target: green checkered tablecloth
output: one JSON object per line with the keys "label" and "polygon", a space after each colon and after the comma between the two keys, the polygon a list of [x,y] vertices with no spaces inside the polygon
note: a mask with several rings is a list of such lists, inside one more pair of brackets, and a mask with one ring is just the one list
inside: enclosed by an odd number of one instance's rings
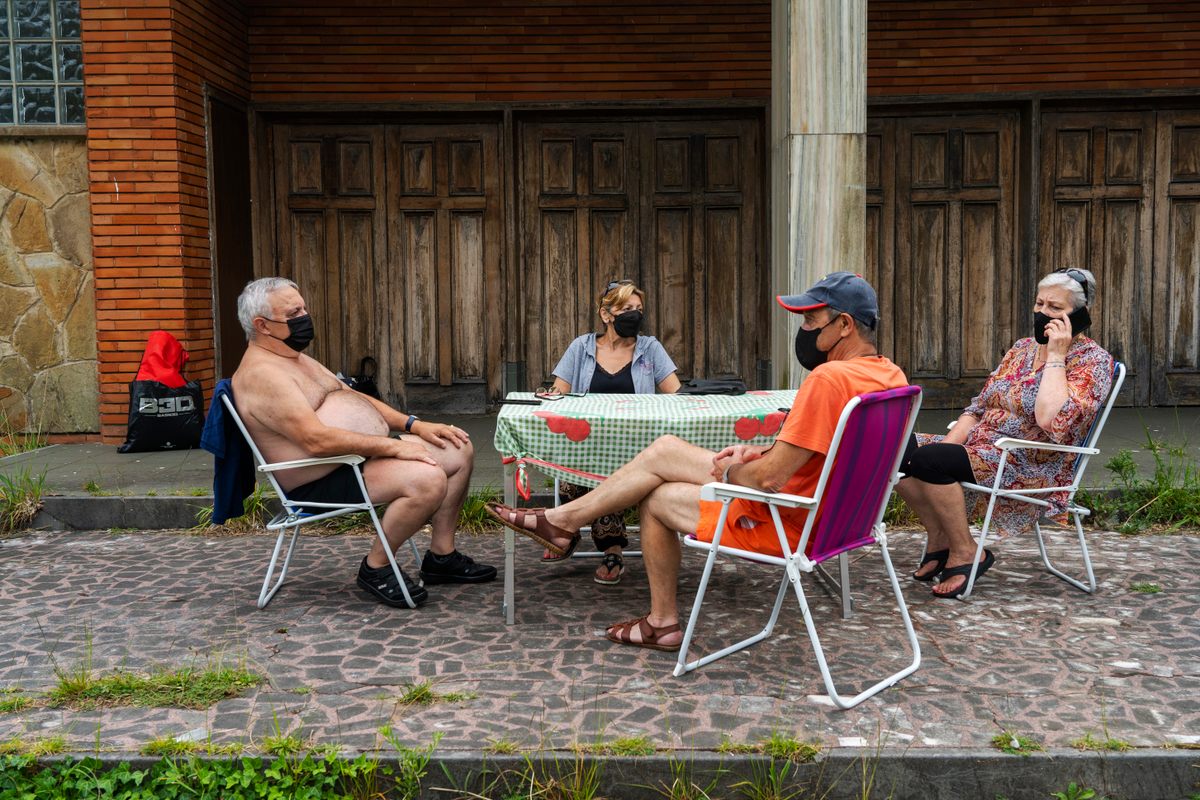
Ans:
{"label": "green checkered tablecloth", "polygon": [[[795,397],[795,390],[754,391],[743,395],[599,394],[543,402],[539,405],[503,405],[498,416],[494,444],[504,459],[526,460],[541,473],[592,487],[600,481],[593,476],[608,476],[661,435],[671,434],[713,451],[735,444],[770,444],[778,430]],[[507,398],[536,399],[532,393],[513,392]]]}

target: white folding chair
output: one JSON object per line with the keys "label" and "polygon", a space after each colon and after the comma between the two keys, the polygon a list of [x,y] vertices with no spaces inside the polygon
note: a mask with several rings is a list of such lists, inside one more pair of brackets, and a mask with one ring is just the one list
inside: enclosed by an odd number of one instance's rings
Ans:
{"label": "white folding chair", "polygon": [[[1111,387],[1104,406],[1079,446],[1073,446],[1003,437],[996,441],[996,445],[1002,452],[993,484],[988,486],[967,482],[961,484],[964,488],[990,495],[983,524],[978,538],[975,562],[965,585],[965,591],[955,596],[960,600],[970,596],[989,531],[996,502],[1001,497],[1049,509],[1050,502],[1038,496],[1062,492],[1067,492],[1067,513],[1073,519],[1087,579],[1086,584],[1062,572],[1053,565],[1048,556],[1041,528],[1041,515],[1034,521],[1034,530],[1043,564],[1050,573],[1084,592],[1095,593],[1096,583],[1081,520],[1092,512],[1074,501],[1089,459],[1100,452],[1095,446],[1125,378],[1125,366],[1120,362],[1115,362]],[[1031,449],[1077,454],[1072,480],[1068,486],[1055,486],[1033,489],[1005,489],[1005,471],[1009,452],[1018,449]]]}
{"label": "white folding chair", "polygon": [[[411,608],[416,607],[382,529],[380,520],[366,490],[360,466],[366,459],[358,455],[346,455],[271,463],[267,463],[244,425],[229,394],[222,395],[226,410],[232,417],[252,452],[259,472],[264,474],[279,498],[282,508],[266,526],[269,531],[279,531],[257,603],[259,609],[265,608],[284,582],[302,525],[360,512],[368,513],[376,533],[383,547],[407,605]],[[353,468],[362,496],[362,503],[298,502],[289,500],[285,491],[280,487],[275,475],[277,471],[324,464],[347,464]],[[290,529],[291,535],[278,579],[272,584],[271,580],[286,536]],[[410,538],[409,543],[414,559],[420,564],[419,556],[415,543]]]}
{"label": "white folding chair", "polygon": [[[790,582],[794,589],[829,697],[839,708],[850,708],[916,671],[920,663],[920,648],[889,554],[883,517],[889,496],[900,477],[898,469],[920,405],[921,387],[909,386],[852,398],[843,409],[813,497],[768,493],[730,484],[710,483],[702,487],[702,499],[719,501],[723,504],[712,543],[703,542],[690,535],[683,538],[686,546],[709,551],[674,673],[677,677],[765,639],[774,629]],[[813,573],[819,564],[829,559],[873,543],[878,545],[913,655],[912,663],[849,699],[843,698],[836,690],[802,584],[801,573]],[[768,622],[759,633],[690,663],[686,658],[718,553],[782,568],[781,581]],[[784,556],[775,556],[720,545],[731,501],[734,497],[767,504]],[[806,521],[796,549],[791,548],[779,514],[780,508],[808,508]]]}

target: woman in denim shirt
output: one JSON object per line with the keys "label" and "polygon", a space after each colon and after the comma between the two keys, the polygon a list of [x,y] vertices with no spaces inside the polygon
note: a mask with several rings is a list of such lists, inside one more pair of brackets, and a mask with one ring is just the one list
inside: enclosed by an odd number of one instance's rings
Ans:
{"label": "woman in denim shirt", "polygon": [[[555,377],[552,392],[608,393],[674,393],[681,387],[674,364],[657,338],[639,334],[644,317],[644,292],[628,280],[609,283],[597,309],[604,326],[604,333],[587,333],[573,340],[553,371]],[[591,525],[592,536],[598,550],[606,553],[593,578],[598,584],[612,585],[618,583],[624,570],[622,551],[628,545],[623,514],[610,514],[593,521]],[[587,488],[560,482],[560,493],[565,500],[573,500],[587,493]],[[542,561],[557,561],[569,557],[570,552],[560,557],[546,550]]]}

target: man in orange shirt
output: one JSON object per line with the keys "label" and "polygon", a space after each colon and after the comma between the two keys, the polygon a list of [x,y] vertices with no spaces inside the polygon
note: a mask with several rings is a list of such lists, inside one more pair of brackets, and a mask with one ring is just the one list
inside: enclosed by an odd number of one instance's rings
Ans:
{"label": "man in orange shirt", "polygon": [[[557,553],[571,553],[579,541],[579,528],[598,516],[640,503],[641,541],[651,595],[651,610],[646,616],[608,627],[607,637],[614,642],[662,650],[677,650],[682,640],[676,598],[681,549],[676,531],[695,531],[699,540],[712,541],[721,503],[700,500],[701,485],[716,480],[768,491],[812,496],[841,413],[847,401],[860,394],[896,388],[908,384],[903,371],[876,351],[875,337],[879,319],[876,293],[864,279],[849,272],[834,272],[801,295],[777,297],[782,307],[805,318],[796,338],[796,355],[802,366],[813,372],[802,384],[783,426],[771,447],[733,445],[716,454],[672,436],[661,437],[588,494],[577,500],[551,509],[519,509],[493,503],[488,509],[497,520]],[[780,556],[779,542],[765,505],[734,499],[721,544]],[[779,510],[792,548],[797,546],[806,514],[802,508]]]}

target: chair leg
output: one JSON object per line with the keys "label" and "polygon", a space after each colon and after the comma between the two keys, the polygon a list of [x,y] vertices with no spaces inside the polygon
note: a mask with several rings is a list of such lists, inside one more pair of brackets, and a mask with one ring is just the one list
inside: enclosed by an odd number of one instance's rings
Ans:
{"label": "chair leg", "polygon": [[965,591],[959,593],[955,597],[960,600],[966,600],[972,593],[975,580],[977,576],[978,566],[983,554],[985,544],[998,495],[992,494],[990,499],[982,528],[979,537],[972,567],[965,585]]}
{"label": "chair leg", "polygon": [[[383,532],[381,522],[373,505],[369,505],[368,510],[376,531],[377,536],[385,552],[406,604],[410,608],[414,609],[418,606],[413,600],[408,590],[407,586],[391,548]],[[409,544],[419,569],[420,561],[415,543],[410,538]]]}
{"label": "chair leg", "polygon": [[290,527],[292,534],[282,566],[278,580],[272,585],[271,580],[282,546],[284,538],[289,528],[280,529],[259,596],[257,604],[258,609],[264,609],[284,582],[300,529],[300,523]]}
{"label": "chair leg", "polygon": [[1047,571],[1064,581],[1086,593],[1093,594],[1096,589],[1096,582],[1079,512],[1071,512],[1075,526],[1087,579],[1087,584],[1067,575],[1055,567],[1050,561],[1039,522],[1035,522],[1035,530],[1039,551],[1044,565]]}
{"label": "chair leg", "polygon": [[[828,694],[835,706],[844,710],[855,706],[915,672],[919,668],[921,656],[919,644],[885,541],[880,540],[880,548],[899,611],[905,627],[913,657],[912,662],[904,668],[892,674],[860,693],[850,698],[844,698],[837,692],[801,582],[797,573],[792,581],[819,668]],[[789,578],[792,571],[789,565]]]}

